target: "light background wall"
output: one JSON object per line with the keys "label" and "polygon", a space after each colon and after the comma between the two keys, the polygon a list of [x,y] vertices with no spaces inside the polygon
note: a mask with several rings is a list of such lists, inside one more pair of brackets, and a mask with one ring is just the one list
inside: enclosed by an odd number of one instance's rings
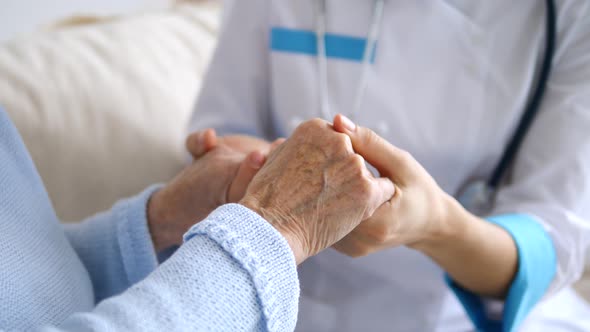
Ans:
{"label": "light background wall", "polygon": [[170,4],[173,0],[0,0],[0,42],[8,40],[17,35],[33,31],[40,26],[47,25],[68,16],[77,15],[113,15],[149,9],[163,8]]}

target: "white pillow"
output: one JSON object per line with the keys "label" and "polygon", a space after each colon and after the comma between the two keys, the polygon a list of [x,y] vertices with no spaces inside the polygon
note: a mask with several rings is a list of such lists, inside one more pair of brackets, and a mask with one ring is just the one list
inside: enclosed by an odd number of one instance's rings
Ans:
{"label": "white pillow", "polygon": [[108,208],[118,199],[138,192],[152,183],[168,180],[182,168],[186,160],[184,149],[185,128],[213,47],[218,26],[219,5],[208,3],[179,5],[167,11],[141,14],[123,19],[116,19],[97,24],[44,31],[0,45],[0,107],[4,108],[18,127],[44,181],[58,214],[63,220],[74,221]]}

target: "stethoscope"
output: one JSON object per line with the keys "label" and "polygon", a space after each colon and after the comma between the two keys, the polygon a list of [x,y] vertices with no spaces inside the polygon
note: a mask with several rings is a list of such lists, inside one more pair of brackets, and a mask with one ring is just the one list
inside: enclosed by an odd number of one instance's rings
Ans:
{"label": "stethoscope", "polygon": [[[463,206],[476,215],[485,215],[491,210],[496,192],[516,156],[525,136],[528,131],[540,108],[552,67],[552,63],[554,55],[557,23],[555,0],[546,0],[546,36],[544,53],[538,78],[532,94],[514,133],[504,150],[501,158],[489,179],[481,179],[469,182],[459,193],[458,197]],[[327,56],[325,39],[326,31],[326,0],[317,0],[316,5],[316,31],[318,56],[317,61],[319,84],[320,112],[325,119],[333,118],[329,103],[329,96],[327,66]],[[383,13],[385,0],[374,0],[373,12],[361,63],[362,68],[357,92],[354,98],[351,112],[347,115],[354,120],[360,110],[366,87],[371,61],[379,35]]]}

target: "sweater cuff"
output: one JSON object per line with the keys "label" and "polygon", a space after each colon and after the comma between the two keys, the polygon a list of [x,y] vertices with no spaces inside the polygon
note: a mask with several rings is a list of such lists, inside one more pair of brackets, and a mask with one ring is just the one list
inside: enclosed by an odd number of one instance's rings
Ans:
{"label": "sweater cuff", "polygon": [[162,185],[153,185],[148,188],[138,195],[123,201],[115,206],[114,213],[118,215],[117,233],[117,237],[121,253],[122,260],[129,285],[132,285],[142,280],[157,267],[158,263],[147,221],[147,205],[152,195],[162,187]]}
{"label": "sweater cuff", "polygon": [[[206,236],[217,243],[248,272],[252,279],[261,304],[266,326],[269,331],[285,330],[294,330],[296,322],[298,308],[299,288],[295,258],[285,238],[271,225],[258,214],[238,204],[228,204],[220,207],[214,211],[203,221],[195,225],[186,233],[184,238],[185,242],[196,236]],[[285,321],[278,319],[286,317],[291,319]]]}
{"label": "sweater cuff", "polygon": [[512,237],[515,242],[518,252],[518,271],[513,280],[504,304],[501,322],[494,321],[488,317],[485,307],[485,301],[480,297],[462,288],[447,277],[449,285],[465,308],[469,316],[479,331],[498,331],[509,332],[516,331],[528,314],[541,299],[549,287],[556,273],[557,262],[555,249],[552,241],[542,226],[532,216],[521,214],[503,215],[487,218],[488,221],[505,229]]}

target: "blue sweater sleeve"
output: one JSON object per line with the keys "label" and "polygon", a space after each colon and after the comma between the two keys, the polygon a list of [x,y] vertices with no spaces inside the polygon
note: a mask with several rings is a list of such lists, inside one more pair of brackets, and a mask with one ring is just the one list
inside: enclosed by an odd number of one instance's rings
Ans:
{"label": "blue sweater sleeve", "polygon": [[193,227],[185,236],[185,242],[175,254],[148,276],[119,295],[104,300],[92,312],[74,314],[58,327],[40,327],[38,331],[236,331],[293,331],[297,316],[299,285],[294,257],[286,241],[276,230],[257,214],[239,205],[221,206],[206,219]]}
{"label": "blue sweater sleeve", "polygon": [[533,218],[527,215],[502,215],[488,218],[489,221],[503,228],[510,233],[516,244],[518,252],[518,271],[512,283],[504,303],[504,307],[501,321],[495,321],[489,318],[486,313],[484,299],[462,288],[447,277],[449,285],[465,308],[467,313],[478,331],[490,332],[494,331],[510,332],[517,331],[519,326],[533,308],[546,292],[556,272],[557,260],[554,246],[550,238],[541,225]]}
{"label": "blue sweater sleeve", "polygon": [[120,293],[141,280],[157,267],[157,261],[147,223],[146,211],[147,203],[152,193],[157,190],[160,186],[152,186],[137,196],[117,203],[112,210],[95,215],[80,223],[64,225],[64,229],[69,241],[89,273],[93,285],[96,302]]}

